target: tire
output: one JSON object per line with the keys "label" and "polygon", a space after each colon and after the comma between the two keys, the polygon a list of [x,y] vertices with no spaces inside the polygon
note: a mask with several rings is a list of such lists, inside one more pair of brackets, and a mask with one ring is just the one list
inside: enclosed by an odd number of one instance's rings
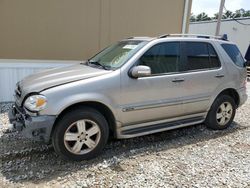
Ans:
{"label": "tire", "polygon": [[71,111],[65,114],[57,123],[54,131],[52,137],[52,143],[55,150],[57,154],[58,154],[63,158],[67,160],[71,160],[78,161],[91,159],[97,156],[102,151],[106,144],[109,136],[109,129],[108,124],[106,120],[102,114],[94,109],[86,107]]}
{"label": "tire", "polygon": [[218,97],[217,97],[213,104],[212,105],[208,113],[205,123],[207,127],[212,129],[215,130],[220,130],[225,129],[230,126],[234,118],[236,110],[236,106],[235,102],[232,97],[231,97],[227,95],[222,95]]}

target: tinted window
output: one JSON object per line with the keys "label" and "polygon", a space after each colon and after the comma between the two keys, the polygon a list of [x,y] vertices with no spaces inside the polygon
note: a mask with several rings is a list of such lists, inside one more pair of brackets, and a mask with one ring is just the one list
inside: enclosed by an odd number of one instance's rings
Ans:
{"label": "tinted window", "polygon": [[184,48],[183,48],[186,53],[185,60],[180,68],[181,71],[198,70],[206,69],[210,69],[217,68],[221,66],[219,58],[215,50],[211,44],[203,42],[185,42],[184,44]]}
{"label": "tinted window", "polygon": [[244,60],[239,50],[236,45],[232,44],[221,44],[221,45],[231,59],[235,64],[241,67],[244,67]]}
{"label": "tinted window", "polygon": [[174,72],[178,72],[179,61],[180,57],[180,43],[178,42],[169,42],[167,43],[161,43],[156,45],[151,48],[140,58],[139,63],[141,65],[149,66],[151,69],[152,74],[160,74]]}
{"label": "tinted window", "polygon": [[209,61],[209,54],[208,50],[207,43],[191,42],[187,42],[186,45],[186,57],[187,55],[186,69],[189,70],[205,69],[210,68]]}

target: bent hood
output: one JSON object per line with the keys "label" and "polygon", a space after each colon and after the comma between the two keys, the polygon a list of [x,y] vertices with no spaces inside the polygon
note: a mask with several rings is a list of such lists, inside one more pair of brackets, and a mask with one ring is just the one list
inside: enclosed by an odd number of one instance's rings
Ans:
{"label": "bent hood", "polygon": [[25,95],[31,92],[39,92],[45,89],[72,82],[85,79],[94,77],[106,74],[110,72],[109,70],[106,70],[95,68],[81,64],[76,64],[78,65],[68,66],[69,67],[56,68],[49,70],[36,73],[25,78],[19,83],[19,85],[22,91],[22,95],[25,94]]}

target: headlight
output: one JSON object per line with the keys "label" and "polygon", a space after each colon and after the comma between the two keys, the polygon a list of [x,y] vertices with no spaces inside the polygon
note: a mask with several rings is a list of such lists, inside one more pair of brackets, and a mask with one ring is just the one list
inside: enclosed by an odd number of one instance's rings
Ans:
{"label": "headlight", "polygon": [[44,109],[46,107],[47,101],[46,97],[42,95],[33,95],[31,96],[30,96],[26,99],[24,104],[25,108],[26,108],[31,111],[40,111]]}

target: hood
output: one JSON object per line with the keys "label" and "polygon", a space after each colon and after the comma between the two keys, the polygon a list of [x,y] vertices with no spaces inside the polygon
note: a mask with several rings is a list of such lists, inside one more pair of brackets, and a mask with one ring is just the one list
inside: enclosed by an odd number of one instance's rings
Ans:
{"label": "hood", "polygon": [[25,78],[19,83],[19,85],[21,89],[23,94],[27,94],[31,92],[39,92],[45,89],[72,82],[81,80],[98,76],[106,74],[110,72],[110,71],[92,67],[82,64],[78,64],[76,65],[59,68],[56,68],[49,70],[36,73]]}

